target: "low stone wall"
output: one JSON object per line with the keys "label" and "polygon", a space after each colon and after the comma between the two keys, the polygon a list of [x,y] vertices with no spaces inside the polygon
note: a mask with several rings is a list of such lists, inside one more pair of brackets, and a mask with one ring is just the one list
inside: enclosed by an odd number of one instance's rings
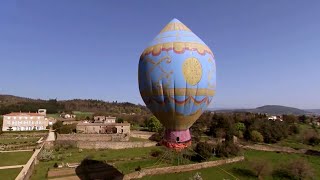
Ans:
{"label": "low stone wall", "polygon": [[77,147],[83,149],[124,149],[129,148],[146,147],[150,147],[155,146],[158,144],[155,142],[110,142],[92,141],[77,141]]}
{"label": "low stone wall", "polygon": [[141,178],[145,176],[155,175],[159,174],[176,173],[190,171],[217,166],[232,163],[242,161],[244,160],[244,156],[238,156],[240,157],[228,158],[230,159],[225,159],[214,161],[200,163],[177,166],[174,166],[158,168],[148,169],[144,169],[140,171],[131,173],[124,176],[124,180],[136,179]]}
{"label": "low stone wall", "polygon": [[278,152],[293,153],[303,154],[307,151],[304,149],[296,150],[292,148],[288,147],[277,146],[273,145],[257,144],[253,144],[255,145],[248,145],[242,146],[242,148],[247,149],[252,149],[254,150],[265,151]]}
{"label": "low stone wall", "polygon": [[131,131],[131,132],[130,136],[133,137],[145,139],[150,139],[151,136],[155,134],[156,133],[151,132],[139,131]]}
{"label": "low stone wall", "polygon": [[57,132],[57,141],[129,141],[130,136],[125,134],[58,134]]}
{"label": "low stone wall", "polygon": [[15,180],[29,180],[31,178],[34,168],[38,161],[37,159],[38,155],[42,150],[44,145],[43,145],[39,148],[41,149],[36,149],[32,156],[29,160],[26,165],[24,165],[22,170],[21,170],[19,174],[16,178]]}

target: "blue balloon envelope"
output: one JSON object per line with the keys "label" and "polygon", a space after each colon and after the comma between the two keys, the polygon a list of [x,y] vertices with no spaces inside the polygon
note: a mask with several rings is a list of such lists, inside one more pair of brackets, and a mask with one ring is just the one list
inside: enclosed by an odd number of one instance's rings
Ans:
{"label": "blue balloon envelope", "polygon": [[140,93],[146,105],[151,111],[160,121],[166,129],[164,140],[164,144],[172,148],[183,148],[191,144],[191,138],[189,129],[192,125],[206,109],[215,93],[216,83],[216,67],[213,53],[206,44],[187,27],[177,19],[172,19],[155,38],[147,48],[143,52],[140,58],[138,74]]}

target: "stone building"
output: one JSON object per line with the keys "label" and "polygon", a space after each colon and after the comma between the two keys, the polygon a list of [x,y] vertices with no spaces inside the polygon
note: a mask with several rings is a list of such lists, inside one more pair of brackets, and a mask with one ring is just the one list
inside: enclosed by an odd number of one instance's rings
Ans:
{"label": "stone building", "polygon": [[94,122],[97,123],[116,123],[116,117],[104,116],[94,116]]}
{"label": "stone building", "polygon": [[22,131],[41,130],[45,130],[49,123],[49,120],[45,117],[45,113],[41,112],[41,113],[36,112],[38,113],[12,112],[13,113],[3,115],[3,124],[2,131]]}
{"label": "stone building", "polygon": [[129,134],[130,132],[130,124],[128,123],[78,123],[76,127],[77,133],[94,134]]}

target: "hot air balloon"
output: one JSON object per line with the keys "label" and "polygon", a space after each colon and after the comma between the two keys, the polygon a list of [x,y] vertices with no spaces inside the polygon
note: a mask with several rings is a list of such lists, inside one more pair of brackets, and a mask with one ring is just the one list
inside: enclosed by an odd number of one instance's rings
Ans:
{"label": "hot air balloon", "polygon": [[168,23],[143,52],[140,57],[138,71],[139,88],[141,96],[146,105],[165,127],[165,134],[162,142],[166,146],[174,149],[181,150],[191,145],[191,137],[189,129],[192,125],[200,116],[204,112],[211,101],[215,93],[216,81],[216,67],[213,53],[206,44],[187,27],[177,19],[174,19]]}

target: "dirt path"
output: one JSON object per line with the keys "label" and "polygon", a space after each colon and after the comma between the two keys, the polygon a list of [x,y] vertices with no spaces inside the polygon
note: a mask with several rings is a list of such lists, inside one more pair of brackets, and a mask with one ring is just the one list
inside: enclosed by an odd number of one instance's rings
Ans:
{"label": "dirt path", "polygon": [[0,153],[14,152],[20,152],[33,151],[33,149],[27,149],[25,150],[18,150],[4,151],[0,151]]}
{"label": "dirt path", "polygon": [[6,169],[19,168],[23,167],[25,165],[14,165],[12,166],[0,166],[0,169]]}
{"label": "dirt path", "polygon": [[50,131],[46,140],[47,141],[55,141],[55,132],[50,130]]}

